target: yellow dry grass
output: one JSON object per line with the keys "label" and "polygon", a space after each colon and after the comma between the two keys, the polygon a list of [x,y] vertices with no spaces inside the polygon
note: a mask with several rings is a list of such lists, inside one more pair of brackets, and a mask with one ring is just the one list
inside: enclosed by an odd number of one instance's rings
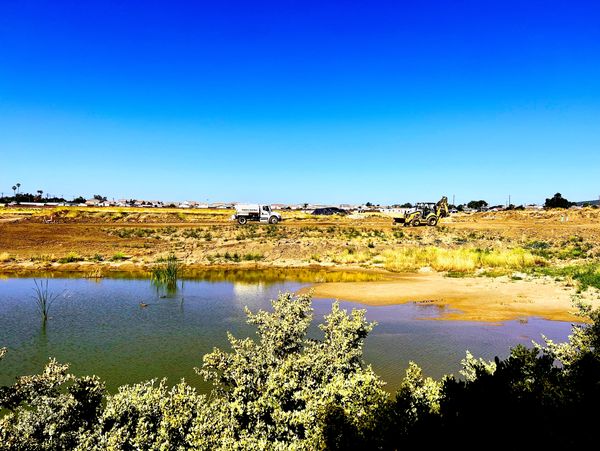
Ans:
{"label": "yellow dry grass", "polygon": [[523,269],[544,263],[542,259],[521,248],[509,249],[496,249],[490,251],[470,248],[448,249],[429,246],[427,247],[411,247],[385,250],[382,254],[385,268],[394,271],[409,271],[428,266],[437,271],[470,272],[480,268],[492,268]]}
{"label": "yellow dry grass", "polygon": [[371,260],[372,256],[370,252],[364,251],[356,251],[352,252],[347,249],[341,253],[336,255],[332,259],[333,263],[344,264],[358,264],[367,262]]}
{"label": "yellow dry grass", "polygon": [[10,254],[6,252],[1,252],[0,255],[0,262],[7,262],[12,260],[12,258]]}

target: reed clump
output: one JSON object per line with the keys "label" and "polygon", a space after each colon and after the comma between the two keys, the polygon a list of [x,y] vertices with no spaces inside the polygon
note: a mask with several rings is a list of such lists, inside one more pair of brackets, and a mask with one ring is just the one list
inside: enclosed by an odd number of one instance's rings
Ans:
{"label": "reed clump", "polygon": [[46,324],[51,306],[58,297],[58,294],[52,293],[49,291],[48,284],[48,280],[38,281],[34,278],[34,299],[37,305],[40,316],[44,325]]}
{"label": "reed clump", "polygon": [[157,260],[156,264],[151,270],[151,278],[153,282],[159,285],[164,285],[168,288],[175,288],[178,280],[181,277],[183,268],[181,263],[174,254],[170,254],[168,257]]}

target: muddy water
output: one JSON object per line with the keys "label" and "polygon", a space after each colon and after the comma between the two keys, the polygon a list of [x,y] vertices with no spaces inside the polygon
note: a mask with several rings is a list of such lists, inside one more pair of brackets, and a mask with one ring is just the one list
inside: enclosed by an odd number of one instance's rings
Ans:
{"label": "muddy water", "polygon": [[[60,295],[52,307],[47,327],[42,327],[33,296],[33,278],[10,278],[0,280],[0,346],[9,347],[9,353],[0,364],[0,385],[11,384],[16,376],[39,372],[50,355],[71,365],[71,370],[78,375],[95,374],[104,379],[112,392],[120,385],[149,379],[166,377],[173,383],[182,378],[204,392],[210,388],[192,369],[202,364],[202,355],[217,347],[227,348],[226,331],[240,337],[254,336],[254,329],[245,323],[244,305],[253,310],[270,308],[269,301],[283,291],[296,291],[315,281],[352,280],[353,274],[287,274],[244,273],[227,272],[196,274],[200,279],[186,280],[178,292],[167,296],[144,279],[102,279],[54,278],[49,281],[49,290]],[[417,362],[429,376],[439,377],[446,373],[456,374],[467,349],[475,355],[490,359],[497,355],[505,357],[510,347],[520,343],[528,345],[542,333],[555,340],[565,340],[570,330],[570,323],[533,319],[495,324],[460,321],[427,321],[422,318],[437,318],[441,312],[438,306],[412,304],[381,306],[367,306],[357,302],[343,302],[343,308],[367,308],[367,319],[379,323],[365,343],[365,359],[386,382],[391,392],[398,387],[409,360]],[[330,309],[332,300],[316,298],[313,304],[317,321]],[[314,337],[319,337],[319,331],[314,324],[309,333]]]}

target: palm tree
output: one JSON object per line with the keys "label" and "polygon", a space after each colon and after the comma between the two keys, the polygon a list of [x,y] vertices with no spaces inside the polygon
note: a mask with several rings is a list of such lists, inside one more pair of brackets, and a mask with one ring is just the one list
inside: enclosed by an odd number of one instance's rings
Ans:
{"label": "palm tree", "polygon": [[13,191],[14,193],[14,197],[16,197],[16,192],[17,186],[12,186]]}
{"label": "palm tree", "polygon": [[38,196],[41,201],[42,198],[43,190],[37,190]]}
{"label": "palm tree", "polygon": [[20,183],[16,183],[16,186],[19,191],[21,190],[19,190],[21,185]]}

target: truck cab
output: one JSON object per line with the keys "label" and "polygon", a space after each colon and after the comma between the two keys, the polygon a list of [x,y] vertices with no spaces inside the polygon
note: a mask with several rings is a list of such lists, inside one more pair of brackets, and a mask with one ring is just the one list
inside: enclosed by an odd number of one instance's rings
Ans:
{"label": "truck cab", "polygon": [[[261,222],[269,222],[270,219],[273,215],[270,205],[262,205],[260,208],[260,218],[259,218]],[[273,218],[276,219],[278,218]],[[279,221],[274,221],[277,222]]]}

